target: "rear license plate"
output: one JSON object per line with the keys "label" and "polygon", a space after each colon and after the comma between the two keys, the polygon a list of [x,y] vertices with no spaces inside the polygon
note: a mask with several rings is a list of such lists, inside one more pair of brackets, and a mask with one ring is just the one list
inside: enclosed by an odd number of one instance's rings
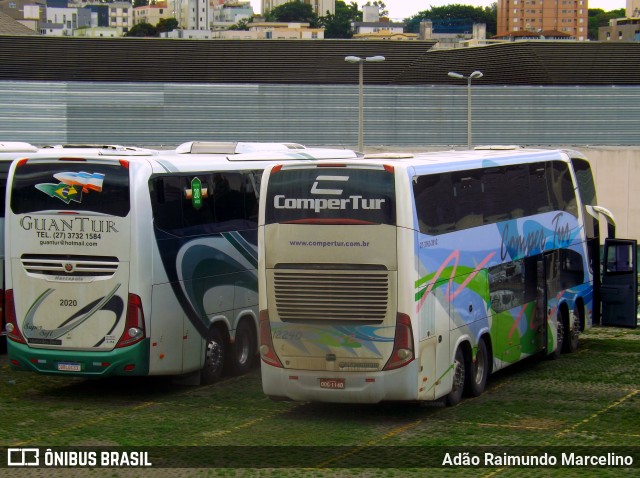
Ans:
{"label": "rear license plate", "polygon": [[335,379],[323,378],[321,379],[320,380],[320,388],[331,389],[345,389],[345,379]]}
{"label": "rear license plate", "polygon": [[81,371],[81,365],[82,364],[78,363],[59,362],[57,365],[57,369],[60,371],[79,372]]}

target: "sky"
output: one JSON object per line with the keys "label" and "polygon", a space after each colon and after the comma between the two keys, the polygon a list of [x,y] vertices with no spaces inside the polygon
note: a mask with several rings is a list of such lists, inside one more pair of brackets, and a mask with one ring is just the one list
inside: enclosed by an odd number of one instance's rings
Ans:
{"label": "sky", "polygon": [[[485,7],[497,0],[383,0],[386,5],[391,19],[400,20],[410,17],[421,11],[427,10],[433,7],[454,4],[458,4]],[[614,10],[620,8],[626,8],[626,0],[589,0],[588,5],[589,8],[600,8],[606,11]],[[261,12],[261,0],[250,0],[256,14]],[[368,0],[356,0],[361,7]],[[353,0],[344,0],[349,4]]]}

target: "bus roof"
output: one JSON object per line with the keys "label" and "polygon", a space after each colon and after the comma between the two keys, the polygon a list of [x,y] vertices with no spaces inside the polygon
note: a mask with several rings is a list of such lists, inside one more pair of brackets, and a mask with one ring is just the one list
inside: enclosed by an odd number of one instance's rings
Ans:
{"label": "bus roof", "polygon": [[[570,158],[576,158],[587,159],[582,153],[576,151],[561,149],[528,149],[516,147],[498,147],[492,146],[477,148],[473,150],[453,150],[430,152],[411,153],[403,152],[378,153],[367,155],[355,161],[347,160],[340,163],[341,164],[362,167],[369,165],[387,165],[402,169],[412,169],[418,174],[425,174],[451,170],[475,169],[495,165],[525,163],[541,161],[556,160],[566,161]],[[284,165],[283,169],[299,167],[304,167],[304,163],[298,162]]]}
{"label": "bus roof", "polygon": [[29,143],[23,142],[0,142],[0,153],[13,153],[34,152],[38,150],[38,148],[34,146]]}
{"label": "bus roof", "polygon": [[239,154],[263,151],[284,151],[305,149],[305,146],[297,143],[254,142],[224,142],[202,141],[191,141],[183,143],[176,148],[175,152],[179,154]]}

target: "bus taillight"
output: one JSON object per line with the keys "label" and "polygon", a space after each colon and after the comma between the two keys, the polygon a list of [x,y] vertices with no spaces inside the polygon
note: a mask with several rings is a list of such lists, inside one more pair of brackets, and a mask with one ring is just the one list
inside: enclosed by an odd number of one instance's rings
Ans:
{"label": "bus taillight", "polygon": [[4,307],[6,323],[6,329],[7,337],[15,342],[27,344],[17,325],[16,315],[14,301],[13,292],[12,288],[5,291],[4,303]]}
{"label": "bus taillight", "polygon": [[404,366],[413,361],[415,357],[413,341],[413,336],[410,317],[405,314],[398,313],[397,316],[393,350],[391,356],[382,370],[393,370]]}
{"label": "bus taillight", "polygon": [[276,354],[274,350],[269,321],[268,310],[261,310],[259,315],[260,337],[260,354],[263,361],[267,364],[279,368],[283,368],[282,364]]}
{"label": "bus taillight", "polygon": [[140,297],[134,294],[129,294],[125,329],[116,346],[116,348],[124,347],[132,345],[140,341],[145,338],[144,314]]}

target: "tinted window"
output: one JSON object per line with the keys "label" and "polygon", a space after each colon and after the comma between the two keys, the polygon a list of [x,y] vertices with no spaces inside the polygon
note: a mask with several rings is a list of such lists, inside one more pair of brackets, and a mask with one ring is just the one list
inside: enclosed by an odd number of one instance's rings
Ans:
{"label": "tinted window", "polygon": [[521,306],[536,299],[536,280],[537,264],[540,256],[531,257],[498,265],[488,269],[490,300],[492,309],[496,312],[500,312]]}
{"label": "tinted window", "polygon": [[[178,236],[187,236],[229,231],[252,229],[257,228],[257,218],[258,204],[251,173],[227,172],[181,175],[163,175],[150,179],[150,190],[155,226],[160,229]],[[196,177],[200,184],[202,195],[202,202],[193,201]]]}
{"label": "tinted window", "polygon": [[590,205],[597,205],[596,189],[591,168],[589,162],[581,159],[573,158],[572,162],[578,186],[579,193],[581,197],[583,204]]}
{"label": "tinted window", "polygon": [[4,219],[5,213],[6,187],[7,175],[9,168],[11,164],[11,161],[0,162],[0,217]]}
{"label": "tinted window", "polygon": [[122,166],[83,162],[28,162],[16,168],[12,185],[11,200],[11,208],[14,214],[20,214],[52,210],[85,211],[123,217],[127,215],[130,209],[129,186],[129,170]]}
{"label": "tinted window", "polygon": [[577,216],[575,194],[568,165],[562,162],[542,162],[540,163],[515,165],[427,175],[414,178],[413,189],[420,231],[426,234],[435,235],[518,218],[558,210],[565,211]]}
{"label": "tinted window", "polygon": [[353,224],[395,224],[394,174],[385,170],[333,168],[310,168],[302,169],[281,170],[271,174],[267,194],[266,223],[304,222],[308,223],[347,222]]}

